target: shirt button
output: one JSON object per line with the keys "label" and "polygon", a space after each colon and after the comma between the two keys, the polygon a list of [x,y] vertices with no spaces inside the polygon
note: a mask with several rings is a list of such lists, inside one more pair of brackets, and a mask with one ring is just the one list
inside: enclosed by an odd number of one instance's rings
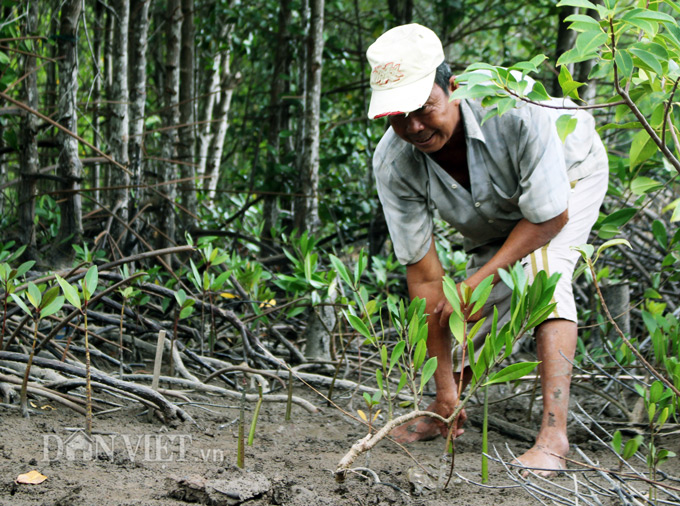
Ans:
{"label": "shirt button", "polygon": [[454,183],[455,184],[453,184],[450,186],[454,189],[457,189],[458,185]]}
{"label": "shirt button", "polygon": [[474,206],[478,208],[482,205],[481,204],[480,202],[475,202]]}

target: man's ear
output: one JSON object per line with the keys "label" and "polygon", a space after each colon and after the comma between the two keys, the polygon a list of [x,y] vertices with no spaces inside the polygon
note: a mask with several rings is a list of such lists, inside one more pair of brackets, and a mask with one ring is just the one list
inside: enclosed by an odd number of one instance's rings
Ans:
{"label": "man's ear", "polygon": [[450,93],[454,92],[459,86],[455,80],[455,76],[451,76],[449,82],[449,87]]}

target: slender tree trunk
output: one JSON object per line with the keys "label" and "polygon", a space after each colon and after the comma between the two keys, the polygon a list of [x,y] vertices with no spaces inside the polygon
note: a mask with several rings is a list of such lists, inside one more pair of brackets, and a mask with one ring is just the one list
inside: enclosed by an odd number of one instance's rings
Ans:
{"label": "slender tree trunk", "polygon": [[[22,119],[20,133],[20,171],[21,175],[19,191],[18,222],[21,243],[27,246],[27,256],[32,259],[37,257],[35,225],[35,211],[36,177],[39,167],[37,139],[37,118],[32,114],[25,114]],[[23,82],[24,100],[27,105],[35,110],[39,110],[36,68],[36,59],[30,52],[24,58],[24,72],[25,78]],[[26,0],[26,22],[25,36],[31,36],[36,33],[38,22],[38,8],[37,3],[30,0]],[[36,46],[32,44],[33,52]]]}
{"label": "slender tree trunk", "polygon": [[195,49],[194,0],[181,0],[182,15],[180,65],[180,89],[179,93],[180,105],[180,122],[182,126],[179,130],[178,141],[178,157],[181,162],[180,171],[182,181],[179,186],[181,199],[183,206],[188,213],[182,213],[182,222],[185,230],[191,229],[194,224],[197,206],[195,155],[196,142],[195,129],[195,98],[194,71]]}
{"label": "slender tree trunk", "polygon": [[[202,80],[202,89],[205,96],[203,103],[202,113],[200,117],[201,124],[198,128],[199,132],[198,143],[198,162],[197,174],[204,177],[207,160],[208,149],[217,129],[215,125],[212,121],[213,117],[214,108],[219,98],[221,71],[225,54],[228,56],[228,50],[224,42],[227,38],[231,27],[228,23],[222,22],[219,29],[216,41],[220,48],[213,54],[208,56],[212,57],[209,67],[205,73],[201,72]],[[209,182],[203,179],[200,185],[205,189],[209,189]]]}
{"label": "slender tree trunk", "polygon": [[[94,77],[92,92],[93,109],[92,112],[92,125],[94,133],[93,140],[93,145],[98,148],[101,148],[101,139],[100,125],[102,93],[103,69],[100,65],[102,60],[103,53],[105,22],[104,5],[100,2],[96,2],[94,8],[95,20],[94,20],[93,49],[92,69]],[[101,165],[95,162],[90,169],[90,180],[91,186],[94,190],[91,194],[96,201],[99,201],[100,196],[98,188],[101,183],[100,178],[100,171]]]}
{"label": "slender tree trunk", "polygon": [[[276,39],[274,65],[270,94],[270,110],[268,141],[269,147],[267,169],[269,175],[268,179],[279,183],[277,187],[281,188],[281,175],[277,173],[277,166],[280,162],[281,147],[280,142],[280,134],[288,120],[287,107],[280,97],[289,89],[289,80],[284,77],[290,74],[290,52],[289,47],[290,37],[288,29],[292,15],[290,0],[281,0],[279,5],[278,30]],[[272,240],[271,231],[277,222],[278,214],[278,198],[274,195],[265,195],[263,207],[264,223],[263,240]]]}
{"label": "slender tree trunk", "polygon": [[[58,164],[58,173],[61,178],[64,192],[60,200],[61,220],[57,238],[56,260],[65,260],[71,258],[73,253],[71,245],[81,241],[83,230],[81,197],[78,192],[82,175],[82,166],[79,158],[77,140],[61,131],[56,135],[60,148]],[[82,4],[82,0],[65,0],[61,5],[61,11],[58,42],[59,56],[59,85],[58,118],[60,124],[73,133],[77,133],[77,102],[78,80],[77,31]]]}
{"label": "slender tree trunk", "polygon": [[[578,32],[568,29],[568,24],[564,20],[569,16],[576,13],[577,8],[568,6],[564,7],[560,7],[558,11],[558,31],[555,57],[555,61],[565,52],[573,47]],[[561,86],[556,76],[553,82],[553,86],[552,95],[558,97],[562,96]],[[567,66],[569,71],[573,73],[573,64]]]}
{"label": "slender tree trunk", "polygon": [[[214,125],[216,125],[216,130],[211,140],[208,152],[205,174],[208,185],[209,198],[213,199],[219,179],[221,162],[226,132],[228,128],[228,116],[234,87],[238,79],[232,76],[230,70],[230,56],[228,51],[223,60],[223,66],[221,76],[221,90],[214,117]],[[231,25],[227,35],[228,41],[231,36]]]}
{"label": "slender tree trunk", "polygon": [[[139,188],[142,182],[143,164],[144,122],[145,116],[147,71],[146,73],[149,23],[149,11],[152,0],[131,0],[130,10],[131,16],[130,21],[129,44],[130,67],[129,78],[130,102],[130,141],[128,146],[130,162],[131,182]],[[136,215],[141,190],[138,189],[131,198],[129,209],[130,216]]]}
{"label": "slender tree trunk", "polygon": [[[113,76],[110,99],[111,103],[111,112],[110,119],[111,127],[108,141],[111,157],[126,168],[129,164],[128,146],[129,134],[129,113],[128,108],[129,100],[128,77],[128,34],[130,14],[130,0],[117,0],[112,3],[117,13],[113,44]],[[129,187],[130,179],[127,172],[117,167],[110,167],[112,186],[117,187],[109,191],[110,198],[108,200],[110,208],[115,211],[122,222],[128,222]],[[126,230],[119,220],[114,220],[111,229],[112,239],[118,243],[124,235]]]}
{"label": "slender tree trunk", "polygon": [[[177,126],[179,122],[179,109],[178,105],[180,81],[180,48],[182,19],[181,0],[169,0],[167,6],[166,31],[166,54],[164,79],[164,104],[163,121],[165,128],[161,134],[161,152],[163,160],[159,169],[159,182],[170,182],[176,180],[177,174],[175,160],[176,154],[175,147],[177,143]],[[174,243],[176,227],[174,204],[176,197],[176,183],[171,183],[158,188],[163,197],[157,207],[158,212],[157,221],[160,231],[166,235],[159,237],[158,247],[167,247]]]}
{"label": "slender tree trunk", "polygon": [[301,231],[306,230],[312,233],[316,232],[320,225],[318,213],[319,128],[323,38],[324,0],[310,0],[310,24],[307,41],[307,61],[306,65],[307,81],[307,87],[305,91],[304,112],[304,127],[303,146],[301,160],[301,174],[300,187],[303,197],[297,198],[294,216],[296,227]]}

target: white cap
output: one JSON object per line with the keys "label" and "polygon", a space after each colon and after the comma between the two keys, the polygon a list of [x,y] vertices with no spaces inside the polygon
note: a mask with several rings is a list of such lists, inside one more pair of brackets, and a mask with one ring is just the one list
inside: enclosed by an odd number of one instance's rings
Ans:
{"label": "white cap", "polygon": [[368,114],[370,119],[391,115],[408,113],[418,109],[424,105],[431,93],[437,67],[443,62],[445,57],[441,42],[433,31],[416,23],[394,27],[379,37],[367,50],[367,58],[371,67],[370,83],[372,94]]}

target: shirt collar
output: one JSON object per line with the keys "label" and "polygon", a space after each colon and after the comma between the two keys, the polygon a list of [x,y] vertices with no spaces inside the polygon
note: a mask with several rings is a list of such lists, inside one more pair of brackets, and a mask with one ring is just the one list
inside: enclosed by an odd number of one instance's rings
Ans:
{"label": "shirt collar", "polygon": [[475,106],[475,103],[470,104],[465,100],[460,100],[460,112],[463,119],[465,130],[466,139],[476,139],[484,143],[486,142],[480,125],[477,120],[477,116],[471,106]]}

